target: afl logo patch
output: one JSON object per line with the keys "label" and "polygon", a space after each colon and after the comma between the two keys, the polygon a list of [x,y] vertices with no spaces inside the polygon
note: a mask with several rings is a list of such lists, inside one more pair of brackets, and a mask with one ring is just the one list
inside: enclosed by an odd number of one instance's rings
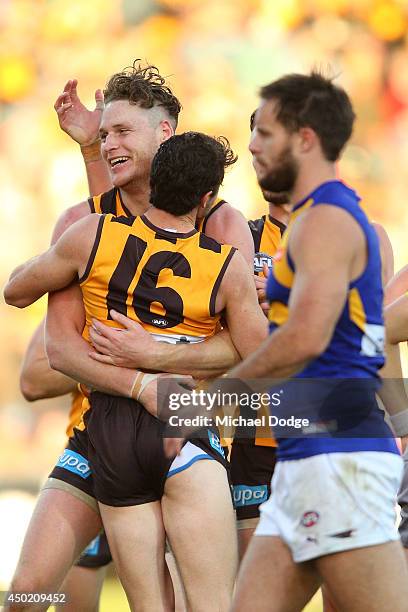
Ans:
{"label": "afl logo patch", "polygon": [[267,265],[268,269],[271,270],[273,266],[273,257],[265,253],[259,252],[261,253],[255,253],[254,260],[254,271],[257,272],[262,272],[263,270],[264,265]]}
{"label": "afl logo patch", "polygon": [[155,318],[153,319],[152,320],[152,325],[156,326],[157,327],[168,327],[168,321],[164,319],[161,319]]}
{"label": "afl logo patch", "polygon": [[314,526],[319,520],[320,516],[318,512],[314,511],[309,511],[304,513],[301,519],[301,523],[304,527],[308,528]]}

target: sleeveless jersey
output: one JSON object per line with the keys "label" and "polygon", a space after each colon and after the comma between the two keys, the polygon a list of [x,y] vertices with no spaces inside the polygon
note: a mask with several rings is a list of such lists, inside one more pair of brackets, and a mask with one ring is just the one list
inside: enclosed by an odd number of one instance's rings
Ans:
{"label": "sleeveless jersey", "polygon": [[[271,305],[269,314],[270,332],[286,321],[289,311],[288,304],[296,273],[295,265],[290,255],[289,241],[293,226],[298,218],[309,208],[321,204],[336,206],[348,212],[359,225],[365,236],[367,247],[367,262],[363,273],[349,284],[347,298],[336,324],[333,335],[325,351],[308,365],[295,379],[313,379],[318,382],[308,387],[304,381],[300,391],[298,382],[285,384],[289,394],[297,395],[297,403],[310,406],[317,398],[325,397],[325,404],[318,403],[319,409],[323,406],[326,414],[330,414],[340,426],[334,436],[327,433],[303,436],[278,438],[278,458],[283,459],[295,459],[328,452],[344,452],[368,450],[398,452],[390,430],[384,421],[382,412],[376,404],[375,391],[379,387],[378,370],[383,364],[384,329],[382,311],[383,295],[381,273],[381,259],[377,235],[360,206],[357,194],[339,181],[330,181],[321,185],[293,209],[288,226],[275,260],[272,272],[268,277],[267,295]],[[283,401],[280,416],[287,416]],[[346,379],[354,383],[342,387]],[[330,393],[325,395],[325,389],[330,389]],[[338,435],[341,430],[346,436]]]}
{"label": "sleeveless jersey", "polygon": [[174,342],[190,342],[199,341],[214,334],[220,315],[215,312],[216,296],[227,267],[236,249],[230,246],[220,244],[195,230],[184,234],[168,231],[154,226],[144,215],[140,217],[117,217],[110,214],[101,216],[93,248],[85,271],[80,281],[86,313],[85,339],[92,317],[117,328],[117,323],[110,318],[110,310],[114,309],[138,322],[158,339]]}
{"label": "sleeveless jersey", "polygon": [[[286,226],[274,218],[270,215],[265,215],[260,218],[248,222],[254,244],[255,255],[254,256],[254,274],[264,277],[263,266],[265,263],[270,271],[273,265],[273,257],[277,250]],[[269,405],[263,405],[256,413],[256,418],[263,418],[264,426],[254,426],[252,432],[248,426],[245,427],[245,433],[235,438],[234,443],[242,443],[248,445],[277,447],[277,443],[272,434],[271,429],[268,424],[269,412]]]}
{"label": "sleeveless jersey", "polygon": [[[91,213],[106,214],[111,214],[115,216],[123,216],[132,217],[131,213],[124,204],[122,200],[120,190],[116,187],[99,195],[88,198],[88,203],[90,207]],[[69,423],[67,429],[67,435],[72,435],[73,427],[83,428],[83,423],[80,416],[89,408],[89,403],[84,397],[82,393],[79,391],[73,393],[73,398],[69,415]],[[226,202],[217,197],[214,201],[204,217],[197,222],[197,230],[204,232],[207,219],[210,216]]]}
{"label": "sleeveless jersey", "polygon": [[79,425],[81,421],[83,412],[83,404],[84,396],[82,392],[78,388],[71,393],[72,399],[69,415],[69,420],[66,432],[68,438],[73,435],[73,429]]}
{"label": "sleeveless jersey", "polygon": [[255,221],[249,221],[249,225],[253,239],[255,252],[254,263],[254,273],[260,276],[264,276],[263,269],[264,264],[268,265],[269,272],[273,266],[273,257],[279,247],[283,233],[287,227],[270,215],[265,215]]}
{"label": "sleeveless jersey", "polygon": [[115,187],[109,191],[93,197],[88,198],[88,202],[92,213],[105,214],[112,214],[115,216],[132,216],[129,210],[127,209],[122,200],[120,190]]}

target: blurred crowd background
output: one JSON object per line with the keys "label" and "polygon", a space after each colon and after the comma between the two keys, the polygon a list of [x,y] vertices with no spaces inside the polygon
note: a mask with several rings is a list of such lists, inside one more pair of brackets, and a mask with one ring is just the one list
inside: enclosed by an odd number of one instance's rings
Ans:
{"label": "blurred crowd background", "polygon": [[[266,212],[260,197],[247,148],[249,136],[249,118],[257,103],[257,88],[286,72],[307,72],[314,66],[334,75],[352,97],[358,118],[354,135],[339,168],[340,176],[358,191],[371,218],[382,223],[389,233],[394,249],[397,270],[408,262],[406,197],[408,189],[406,166],[408,153],[408,0],[171,0],[0,0],[0,275],[3,283],[14,266],[45,248],[58,215],[67,207],[87,197],[87,186],[78,146],[59,130],[53,104],[68,78],[78,78],[80,97],[92,108],[95,89],[103,86],[108,76],[131,64],[136,57],[159,66],[183,104],[179,131],[191,129],[227,136],[240,159],[224,180],[223,197],[242,210],[249,219]],[[17,553],[21,528],[31,511],[33,496],[63,445],[67,403],[63,400],[48,400],[29,405],[20,395],[18,381],[20,364],[28,339],[45,313],[45,300],[22,312],[1,304],[0,329],[0,534],[3,549],[0,558],[0,589],[7,581]]]}

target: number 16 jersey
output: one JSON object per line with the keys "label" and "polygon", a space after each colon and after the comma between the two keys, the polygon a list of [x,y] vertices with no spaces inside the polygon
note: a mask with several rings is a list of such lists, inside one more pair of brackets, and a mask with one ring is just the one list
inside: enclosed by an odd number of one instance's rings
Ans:
{"label": "number 16 jersey", "polygon": [[109,214],[101,215],[93,248],[83,276],[79,280],[82,291],[86,314],[85,338],[88,339],[88,330],[92,318],[118,328],[118,323],[112,319],[109,311],[113,309],[142,324],[145,329],[161,340],[172,342],[196,342],[214,334],[220,317],[215,310],[216,297],[225,272],[236,249],[227,245],[222,245],[195,230],[188,233],[179,233],[155,227],[144,215],[140,217],[118,217]]}

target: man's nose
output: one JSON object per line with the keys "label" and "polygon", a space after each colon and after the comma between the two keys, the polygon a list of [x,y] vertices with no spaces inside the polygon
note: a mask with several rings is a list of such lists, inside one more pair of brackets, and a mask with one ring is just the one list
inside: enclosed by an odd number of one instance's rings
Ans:
{"label": "man's nose", "polygon": [[118,140],[117,136],[113,133],[109,133],[111,134],[107,134],[103,143],[102,146],[106,151],[109,151],[118,147]]}

